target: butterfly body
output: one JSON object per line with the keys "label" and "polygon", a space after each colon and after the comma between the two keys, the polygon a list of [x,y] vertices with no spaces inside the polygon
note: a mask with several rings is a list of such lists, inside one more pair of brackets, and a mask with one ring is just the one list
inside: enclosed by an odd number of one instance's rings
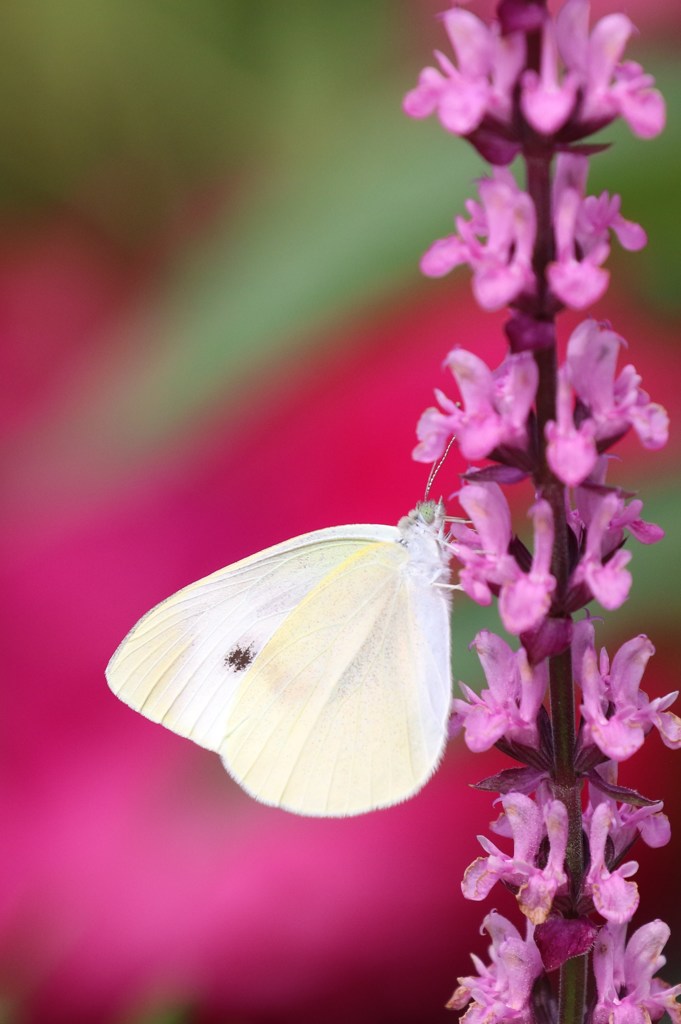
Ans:
{"label": "butterfly body", "polygon": [[333,816],[355,814],[394,803],[416,792],[434,771],[444,747],[450,699],[448,553],[443,531],[441,506],[425,503],[394,527],[373,524],[334,527],[299,536],[224,568],[173,595],[142,618],[116,651],[107,670],[108,683],[121,699],[151,719],[219,753],[229,773],[258,800],[304,814]]}

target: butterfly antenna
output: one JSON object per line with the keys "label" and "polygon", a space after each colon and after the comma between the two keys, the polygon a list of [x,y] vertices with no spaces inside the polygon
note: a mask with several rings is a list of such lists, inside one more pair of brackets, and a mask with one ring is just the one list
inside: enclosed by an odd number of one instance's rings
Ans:
{"label": "butterfly antenna", "polygon": [[440,459],[432,466],[425,490],[424,500],[427,500],[433,483],[438,473],[446,459],[451,447],[455,441],[455,437],[453,436],[448,443],[446,448]]}

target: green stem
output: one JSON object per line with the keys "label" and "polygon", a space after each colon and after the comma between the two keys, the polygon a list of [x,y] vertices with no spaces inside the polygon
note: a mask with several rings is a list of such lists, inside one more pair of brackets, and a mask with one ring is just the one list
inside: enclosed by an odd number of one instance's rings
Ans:
{"label": "green stem", "polygon": [[559,1007],[558,1020],[563,1024],[582,1024],[584,1017],[584,1010],[586,995],[586,985],[588,961],[588,955],[583,955],[569,960],[561,967],[559,982]]}

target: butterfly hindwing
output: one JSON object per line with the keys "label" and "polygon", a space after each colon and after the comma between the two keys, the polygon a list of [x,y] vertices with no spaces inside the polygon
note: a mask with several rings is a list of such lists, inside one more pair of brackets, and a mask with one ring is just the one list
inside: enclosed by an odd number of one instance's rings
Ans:
{"label": "butterfly hindwing", "polygon": [[392,541],[375,543],[354,552],[321,579],[279,627],[240,679],[230,711],[228,733],[219,750],[230,773],[258,799],[306,814],[333,815],[355,814],[402,800],[421,787],[437,765],[444,746],[450,695],[448,601],[444,593],[409,573],[409,554],[405,546]]}

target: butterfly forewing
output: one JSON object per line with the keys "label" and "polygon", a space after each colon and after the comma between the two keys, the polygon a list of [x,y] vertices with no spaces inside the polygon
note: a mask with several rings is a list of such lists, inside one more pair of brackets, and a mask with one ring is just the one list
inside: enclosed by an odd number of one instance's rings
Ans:
{"label": "butterfly forewing", "polygon": [[[434,770],[444,746],[450,697],[448,600],[446,594],[410,573],[408,548],[393,541],[366,545],[332,569],[288,616],[240,680],[230,711],[226,738],[220,748],[226,767],[245,788],[263,801],[307,814],[330,815],[354,814],[395,803],[419,789]],[[432,644],[425,637],[437,637]]]}
{"label": "butterfly forewing", "polygon": [[241,679],[288,616],[334,567],[373,541],[396,541],[399,533],[395,527],[372,525],[325,529],[290,540],[221,570],[181,590],[151,610],[136,625],[115,652],[106,671],[111,689],[135,710],[206,747],[217,750],[225,737],[227,717]]}

